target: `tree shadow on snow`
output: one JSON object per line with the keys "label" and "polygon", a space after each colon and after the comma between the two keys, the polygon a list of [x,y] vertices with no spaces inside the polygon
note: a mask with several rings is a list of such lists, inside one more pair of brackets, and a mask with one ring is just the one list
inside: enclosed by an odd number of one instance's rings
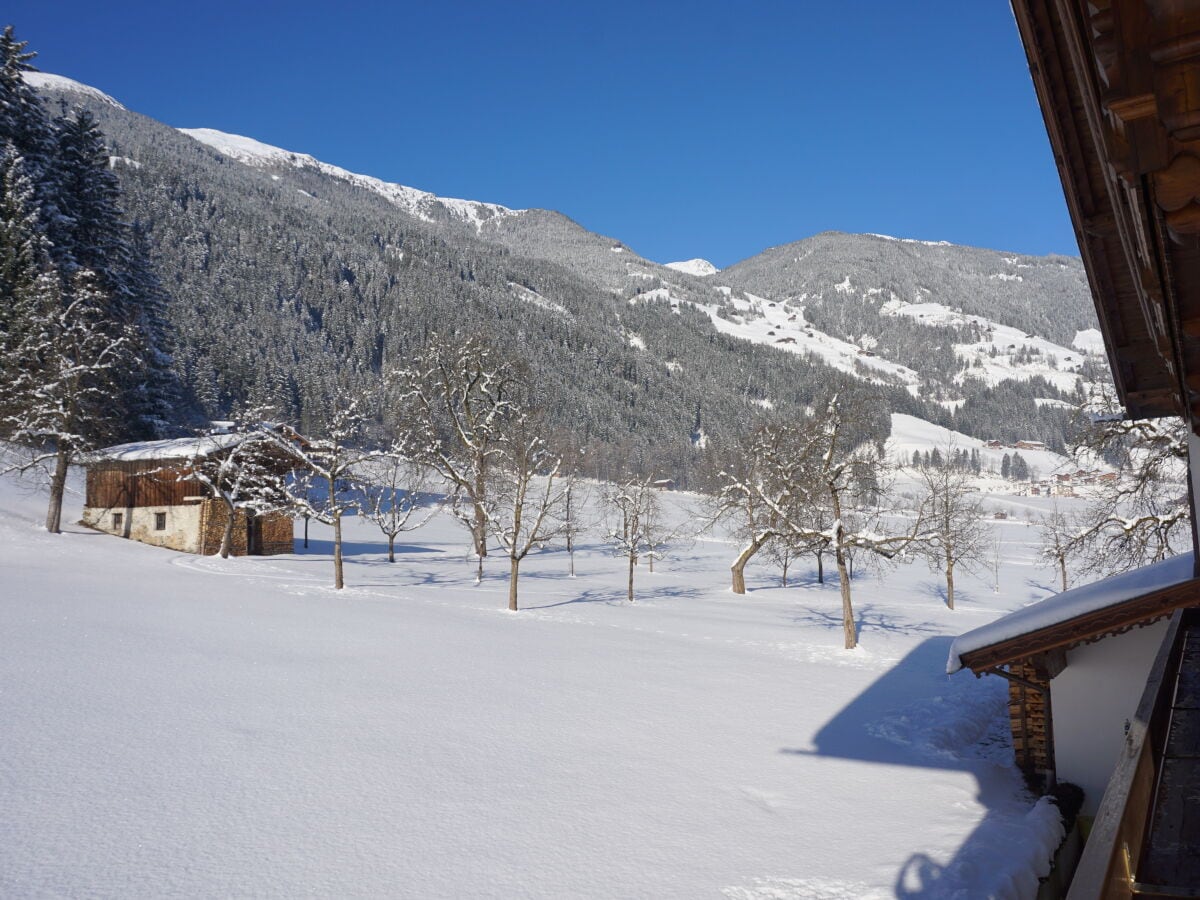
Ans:
{"label": "tree shadow on snow", "polygon": [[[1003,855],[1033,800],[1013,762],[1006,716],[1007,689],[999,679],[981,680],[943,675],[952,638],[940,635],[923,641],[830,720],[814,735],[812,749],[781,747],[782,755],[829,757],[890,766],[906,766],[969,773],[975,777],[978,787],[977,799],[988,811],[947,863],[938,863],[925,852],[913,852],[897,874],[894,887],[896,898],[910,900],[988,895],[989,876],[1004,872]],[[927,808],[912,810],[914,816],[936,814]],[[840,617],[833,617],[837,628],[841,627]]]}
{"label": "tree shadow on snow", "polygon": [[[384,542],[343,541],[342,550],[344,557],[373,555],[382,557],[386,563],[387,548]],[[334,545],[332,540],[310,538],[308,549],[303,548],[303,538],[297,538],[295,552],[296,556],[318,556],[333,557]],[[394,547],[397,556],[409,554],[432,553],[440,553],[440,549],[416,545],[398,544]]]}
{"label": "tree shadow on snow", "polygon": [[[581,603],[602,603],[615,606],[629,606],[627,595],[623,588],[585,590],[576,597],[555,602],[537,605],[523,605],[523,609],[533,610],[538,609],[547,609]],[[701,597],[702,593],[699,589],[676,587],[665,587],[657,589],[643,590],[635,589],[635,600],[633,605],[644,604],[663,599],[692,599]]]}
{"label": "tree shadow on snow", "polygon": [[[858,603],[855,608],[856,627],[860,635],[869,631],[878,631],[914,635],[935,633],[941,629],[930,622],[917,622],[884,612],[875,605],[868,603]],[[840,607],[835,610],[823,608],[804,607],[802,612],[795,613],[790,618],[793,624],[819,627],[833,631],[841,632],[843,625]]]}

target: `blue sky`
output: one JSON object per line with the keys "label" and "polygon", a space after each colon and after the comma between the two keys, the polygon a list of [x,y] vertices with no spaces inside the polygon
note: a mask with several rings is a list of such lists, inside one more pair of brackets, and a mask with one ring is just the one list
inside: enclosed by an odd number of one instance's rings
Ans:
{"label": "blue sky", "polygon": [[180,127],[210,127],[248,136],[357,171],[448,196],[557,210],[659,262],[702,256],[721,266],[824,230],[866,231],[1039,254],[1078,252],[1012,14],[1004,0],[904,3],[700,2],[441,2],[317,3],[310,0],[177,3],[8,0],[2,15],[39,54],[38,67],[97,86],[137,111]]}

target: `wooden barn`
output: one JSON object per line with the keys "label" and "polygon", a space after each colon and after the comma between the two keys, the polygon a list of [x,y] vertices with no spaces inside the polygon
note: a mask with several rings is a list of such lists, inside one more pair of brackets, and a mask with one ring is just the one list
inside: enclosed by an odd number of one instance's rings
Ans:
{"label": "wooden barn", "polygon": [[[1200,0],[1013,0],[1012,6],[1100,320],[1105,346],[1121,402],[1130,418],[1182,417],[1190,426],[1190,488],[1200,482],[1200,168]],[[1001,671],[1025,694],[1025,713],[1013,715],[1024,764],[1053,778],[1063,762],[1064,741],[1092,741],[1084,705],[1104,690],[1104,656],[1115,666],[1137,657],[1118,680],[1127,696],[1111,699],[1120,708],[1118,747],[1104,764],[1110,774],[1068,898],[1200,897],[1200,741],[1200,576],[1194,552],[1166,585],[1145,570],[1146,582],[1116,603],[1060,619],[1050,613],[1058,596],[1033,607],[1045,616],[983,648],[991,657],[960,655],[958,661],[979,671]],[[1054,689],[1075,670],[1079,694]],[[1148,650],[1129,644],[1140,639],[1156,645],[1146,673]],[[1190,490],[1194,536],[1198,517],[1195,491]]]}
{"label": "wooden barn", "polygon": [[[247,438],[241,434],[220,434],[201,437],[134,443],[111,447],[93,454],[86,462],[87,472],[83,524],[100,531],[179,551],[205,555],[218,553],[228,513],[226,504],[213,496],[203,483],[191,477],[195,461],[227,453]],[[232,550],[233,555],[267,555],[293,552],[293,520],[284,513],[251,514],[239,509],[235,513]]]}

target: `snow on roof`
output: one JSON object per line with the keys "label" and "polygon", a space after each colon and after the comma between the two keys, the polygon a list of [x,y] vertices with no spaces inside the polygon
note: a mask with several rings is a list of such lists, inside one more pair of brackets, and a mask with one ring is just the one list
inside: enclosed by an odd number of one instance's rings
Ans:
{"label": "snow on roof", "polygon": [[89,461],[135,461],[181,459],[203,457],[239,444],[249,436],[243,433],[227,433],[184,438],[129,443],[102,449],[90,455]]}
{"label": "snow on roof", "polygon": [[1018,610],[960,636],[952,643],[947,664],[947,673],[953,673],[962,668],[961,655],[1060,624],[1090,613],[1190,580],[1194,571],[1193,555],[1188,553],[1058,594]]}

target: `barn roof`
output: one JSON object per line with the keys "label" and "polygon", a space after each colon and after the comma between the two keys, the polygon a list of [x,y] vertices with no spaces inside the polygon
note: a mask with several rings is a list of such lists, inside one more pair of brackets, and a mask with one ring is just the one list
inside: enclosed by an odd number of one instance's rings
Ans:
{"label": "barn roof", "polygon": [[85,462],[89,463],[145,461],[181,460],[206,457],[214,453],[229,449],[245,441],[251,435],[244,433],[228,433],[173,439],[127,443],[98,450],[89,455]]}
{"label": "barn roof", "polygon": [[1009,614],[960,636],[951,645],[946,671],[953,673],[966,666],[977,673],[1055,649],[1067,649],[1164,618],[1177,608],[1194,605],[1200,595],[1200,579],[1193,578],[1193,556],[1189,553],[1055,595]]}

